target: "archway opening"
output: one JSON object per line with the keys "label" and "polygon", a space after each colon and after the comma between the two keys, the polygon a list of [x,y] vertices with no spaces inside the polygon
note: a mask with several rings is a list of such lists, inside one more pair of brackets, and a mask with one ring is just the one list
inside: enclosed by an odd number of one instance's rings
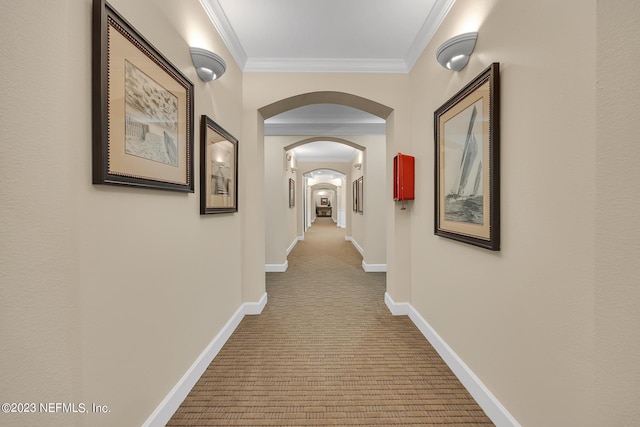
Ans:
{"label": "archway opening", "polygon": [[[337,92],[316,92],[293,96],[258,109],[264,121],[265,161],[265,192],[269,193],[270,188],[282,189],[281,194],[295,195],[295,203],[279,203],[280,208],[267,213],[265,242],[266,250],[266,265],[287,265],[286,257],[297,241],[302,240],[311,218],[317,213],[313,189],[307,188],[308,176],[303,175],[311,170],[330,169],[342,173],[344,177],[339,186],[333,189],[332,197],[337,197],[339,187],[341,201],[337,207],[334,202],[330,213],[338,225],[347,228],[347,240],[351,240],[357,228],[359,235],[352,241],[363,256],[363,268],[367,271],[386,271],[386,210],[383,203],[386,185],[386,120],[393,110],[379,103],[347,93]],[[296,123],[293,130],[282,131],[286,126],[277,118],[281,114],[312,105],[325,106],[330,104],[348,107],[375,117],[371,124],[378,127],[374,132],[363,130],[353,123],[348,126],[337,126],[337,130],[325,135],[326,130],[310,127],[303,129],[304,123]],[[300,162],[293,150],[315,142],[332,142],[356,149],[360,154],[345,161],[337,162],[332,158],[326,158],[316,162]],[[269,176],[282,164],[280,181],[275,181]],[[282,197],[271,197],[267,193],[267,207]],[[358,208],[354,204],[356,188],[360,188]],[[375,270],[367,269],[367,265],[375,265]],[[361,187],[353,185],[359,178]],[[357,219],[359,227],[353,227]],[[271,144],[275,144],[275,155]],[[283,234],[277,230],[287,230]],[[368,185],[362,185],[363,179]],[[288,212],[282,207],[287,206]]]}

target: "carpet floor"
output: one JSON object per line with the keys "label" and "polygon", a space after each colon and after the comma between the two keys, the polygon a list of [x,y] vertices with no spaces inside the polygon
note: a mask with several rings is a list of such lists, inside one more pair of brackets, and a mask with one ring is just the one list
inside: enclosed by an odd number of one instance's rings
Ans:
{"label": "carpet floor", "polygon": [[361,266],[362,258],[352,244],[344,240],[344,232],[329,219],[318,218],[288,257],[289,267],[286,273],[267,273],[268,303],[261,315],[245,317],[169,422],[168,426],[383,426],[489,426],[493,424],[408,317],[391,315],[384,303],[386,273],[365,273]]}

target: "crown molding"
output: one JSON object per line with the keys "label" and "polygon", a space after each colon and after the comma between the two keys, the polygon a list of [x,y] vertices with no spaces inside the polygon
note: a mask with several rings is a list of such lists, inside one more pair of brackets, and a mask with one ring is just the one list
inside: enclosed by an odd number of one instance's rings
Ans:
{"label": "crown molding", "polygon": [[240,68],[243,69],[247,61],[247,56],[242,46],[227,17],[218,1],[219,0],[200,0],[201,5],[219,33],[224,43],[229,50],[235,61]]}
{"label": "crown molding", "polygon": [[410,71],[424,51],[442,22],[455,2],[455,0],[438,0],[432,9],[407,53],[405,57],[405,61],[407,65],[407,70]]}

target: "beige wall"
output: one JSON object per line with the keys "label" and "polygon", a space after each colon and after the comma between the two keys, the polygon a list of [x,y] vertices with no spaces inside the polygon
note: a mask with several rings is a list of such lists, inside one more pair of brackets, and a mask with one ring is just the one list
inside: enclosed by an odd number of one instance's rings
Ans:
{"label": "beige wall", "polygon": [[354,138],[354,141],[365,147],[363,164],[361,172],[363,172],[363,189],[364,193],[363,204],[363,213],[359,214],[364,221],[365,244],[363,261],[367,264],[372,265],[383,266],[387,264],[386,253],[387,236],[385,232],[388,226],[388,209],[392,200],[392,192],[388,191],[387,178],[387,165],[386,158],[387,154],[386,139],[385,135],[368,135]]}
{"label": "beige wall", "polygon": [[595,393],[597,412],[594,425],[630,426],[637,424],[640,417],[640,356],[640,271],[637,264],[640,259],[640,186],[633,184],[640,181],[640,150],[638,146],[638,124],[640,120],[640,84],[637,77],[640,64],[640,58],[634,54],[640,41],[640,5],[636,2],[598,0],[597,5],[597,25],[596,104],[597,108],[596,131],[596,216],[595,239],[596,246],[595,269]]}
{"label": "beige wall", "polygon": [[[4,2],[0,6],[0,29],[2,36],[2,123],[0,209],[2,307],[0,317],[3,350],[0,360],[0,395],[8,401],[97,403],[110,406],[109,416],[48,415],[0,415],[0,425],[142,425],[241,304],[240,214],[199,216],[199,168],[196,160],[196,194],[91,185],[91,0],[68,0],[64,1]],[[241,74],[197,1],[145,0],[138,1],[112,0],[113,6],[195,84],[195,159],[199,158],[199,116],[205,113],[242,141]],[[222,81],[205,84],[197,78],[188,50],[191,44],[211,49],[225,58],[229,67]]]}
{"label": "beige wall", "polygon": [[[302,194],[303,175],[307,172],[319,169],[331,169],[344,173],[347,177],[347,205],[345,209],[347,217],[347,236],[352,237],[364,250],[364,261],[369,264],[386,264],[386,233],[379,231],[387,228],[387,202],[389,197],[386,193],[386,137],[382,135],[350,135],[336,138],[366,148],[360,157],[364,165],[361,170],[354,169],[352,164],[343,163],[323,162],[316,163],[298,162],[296,185],[297,202],[296,209],[288,209],[288,203],[276,202],[286,194],[287,189],[282,190],[282,182],[288,182],[290,172],[285,172],[282,159],[285,147],[310,138],[309,136],[266,136],[264,140],[266,213],[266,264],[283,264],[286,260],[286,251],[296,237],[302,235]],[[365,215],[353,213],[351,203],[351,182],[361,176],[368,167],[369,172],[365,180]],[[292,223],[297,225],[292,232]]]}
{"label": "beige wall", "polygon": [[[638,156],[636,124],[638,115],[637,55],[629,55],[638,45],[639,14],[637,3],[623,0],[569,1],[458,0],[409,75],[343,74],[241,74],[196,0],[112,0],[112,4],[195,84],[196,160],[199,154],[199,116],[207,114],[240,140],[239,214],[199,217],[197,194],[187,194],[91,185],[90,0],[0,2],[0,49],[2,142],[0,146],[1,324],[0,393],[5,400],[45,402],[93,402],[111,407],[111,414],[101,417],[0,415],[2,425],[141,425],[243,301],[258,301],[264,292],[265,222],[264,175],[264,140],[260,108],[287,97],[314,91],[342,91],[390,106],[384,159],[388,170],[397,151],[416,156],[416,198],[403,212],[392,201],[388,174],[380,209],[386,213],[388,291],[395,301],[411,303],[523,426],[630,426],[640,419],[639,278]],[[433,111],[493,61],[501,62],[502,251],[494,253],[433,236]],[[481,33],[469,66],[457,74],[443,69],[433,60],[437,46],[452,35],[476,29]],[[196,77],[187,48],[193,43],[211,49],[227,59],[227,75],[218,82],[204,84]]]}
{"label": "beige wall", "polygon": [[[345,202],[345,211],[347,224],[346,235],[354,240],[363,250],[363,260],[368,264],[386,264],[386,232],[380,232],[388,227],[388,214],[387,209],[389,196],[386,191],[386,165],[385,158],[387,150],[385,135],[350,135],[339,137],[365,149],[350,164],[337,163],[300,163],[301,174],[315,169],[328,168],[342,172],[346,175]],[[352,182],[365,174],[364,183],[364,195],[365,213],[354,213],[352,207]],[[352,166],[360,161],[363,165],[359,171]]]}
{"label": "beige wall", "polygon": [[265,221],[269,226],[265,228],[265,264],[270,265],[283,265],[287,259],[287,249],[297,237],[297,221],[302,202],[301,194],[296,188],[296,206],[289,209],[289,178],[293,179],[297,187],[303,176],[291,170],[290,164],[285,168],[285,152],[284,148],[289,142],[275,137],[265,137],[265,162],[264,191],[266,203],[265,208]]}
{"label": "beige wall", "polygon": [[[3,401],[78,401],[82,399],[81,310],[80,299],[81,285],[77,277],[76,243],[77,233],[74,228],[77,179],[89,188],[91,183],[89,149],[91,140],[89,108],[89,5],[76,1],[79,8],[67,10],[55,2],[43,2],[36,8],[26,2],[1,2],[0,7],[0,53],[3,59],[0,63],[0,90],[3,100],[0,104],[0,121],[3,130],[0,136],[0,331],[2,346],[0,361],[0,393]],[[31,415],[1,413],[0,421],[4,425],[73,425],[74,418]],[[81,164],[72,148],[88,154]],[[74,33],[83,35],[70,45]],[[76,76],[83,87],[76,87]]]}
{"label": "beige wall", "polygon": [[[278,101],[302,94],[321,91],[340,92],[359,96],[394,109],[387,121],[386,152],[387,167],[391,166],[391,160],[394,152],[403,151],[408,142],[409,114],[408,86],[409,76],[405,74],[382,75],[378,74],[327,74],[305,73],[298,74],[280,73],[245,73],[243,77],[243,100],[244,116],[242,138],[244,149],[250,152],[244,156],[246,173],[245,179],[250,182],[261,179],[264,173],[263,164],[264,154],[263,117],[257,111]],[[264,251],[253,250],[250,245],[261,245],[254,239],[260,239],[265,233],[264,219],[261,214],[264,210],[264,196],[253,189],[247,188],[241,196],[243,204],[247,209],[243,218],[243,293],[245,298],[251,297],[256,301],[264,291],[264,274],[260,275],[255,265],[264,266]],[[395,292],[394,296],[400,301],[409,294],[409,282],[410,272],[401,266],[407,265],[408,256],[399,257],[397,264],[402,268],[396,268],[388,263],[387,279],[389,288]],[[396,225],[391,192],[390,181],[387,180],[386,190],[387,196],[382,201],[387,217],[387,243],[393,251],[397,245],[388,237],[393,235]]]}
{"label": "beige wall", "polygon": [[[367,242],[365,231],[365,221],[364,212],[353,212],[353,205],[350,211],[351,225],[348,236],[364,251],[364,247],[366,246]],[[366,158],[364,150],[357,158],[352,161],[350,171],[351,173],[349,181],[351,184],[349,188],[350,193],[353,195],[354,191],[353,186],[353,182],[364,176],[365,168],[365,160]],[[353,165],[358,163],[362,164],[361,169],[355,169]]]}
{"label": "beige wall", "polygon": [[[595,2],[458,0],[412,71],[411,130],[412,150],[416,157],[416,198],[412,214],[412,274],[411,303],[521,424],[527,426],[592,426],[593,378],[594,226],[596,156],[595,149]],[[433,111],[493,62],[501,62],[501,180],[502,250],[494,253],[433,235]],[[451,36],[478,28],[478,43],[467,67],[458,73],[445,70],[435,60],[435,48]],[[478,22],[477,28],[468,27],[470,21]]]}

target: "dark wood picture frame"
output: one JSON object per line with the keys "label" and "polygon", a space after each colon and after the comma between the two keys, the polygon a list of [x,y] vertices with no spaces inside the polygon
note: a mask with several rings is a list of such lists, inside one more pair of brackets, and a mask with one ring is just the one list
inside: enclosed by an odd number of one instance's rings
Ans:
{"label": "dark wood picture frame", "polygon": [[357,181],[357,209],[358,213],[363,213],[364,211],[364,205],[363,201],[364,191],[364,180],[362,175]]}
{"label": "dark wood picture frame", "polygon": [[289,208],[291,208],[295,207],[295,181],[291,178],[289,178],[289,192],[288,190],[289,198]]}
{"label": "dark wood picture frame", "polygon": [[238,212],[238,140],[214,121],[206,115],[202,115],[200,133],[200,214],[214,214]]}
{"label": "dark wood picture frame", "polygon": [[191,82],[105,0],[93,0],[92,30],[92,183],[97,184],[110,184],[186,192],[194,192],[194,161],[193,157],[194,139],[194,88]]}
{"label": "dark wood picture frame", "polygon": [[358,184],[356,179],[352,183],[352,194],[353,212],[358,212]]}
{"label": "dark wood picture frame", "polygon": [[440,107],[434,114],[435,160],[435,218],[434,231],[436,235],[495,251],[500,251],[500,176],[499,147],[499,122],[500,112],[499,63],[493,63],[462,89]]}

